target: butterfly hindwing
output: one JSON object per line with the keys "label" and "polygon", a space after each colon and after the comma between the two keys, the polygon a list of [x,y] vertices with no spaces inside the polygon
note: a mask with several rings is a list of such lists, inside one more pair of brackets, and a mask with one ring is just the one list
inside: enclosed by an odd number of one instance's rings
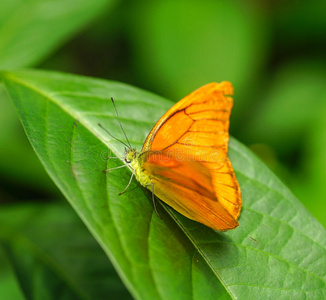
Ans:
{"label": "butterfly hindwing", "polygon": [[238,226],[238,222],[229,214],[218,200],[213,186],[211,172],[202,163],[192,160],[181,160],[171,152],[167,151],[147,151],[142,156],[142,165],[144,169],[151,177],[154,188],[154,194],[166,203],[190,219],[195,220],[217,230],[223,231]]}

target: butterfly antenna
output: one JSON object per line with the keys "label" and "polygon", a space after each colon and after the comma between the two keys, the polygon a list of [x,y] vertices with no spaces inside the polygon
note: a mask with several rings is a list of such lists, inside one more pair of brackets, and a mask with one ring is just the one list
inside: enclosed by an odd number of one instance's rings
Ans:
{"label": "butterfly antenna", "polygon": [[[118,141],[125,145],[127,148],[131,149],[130,145],[129,147],[130,144],[128,145],[121,140],[112,135],[110,132],[99,123],[98,122],[98,126],[102,129],[113,138]],[[129,141],[128,142],[129,144]]]}
{"label": "butterfly antenna", "polygon": [[117,117],[118,117],[119,124],[124,134],[129,145],[128,149],[129,148],[130,149],[132,148],[127,136],[123,128],[118,112],[114,101],[113,97],[111,97],[111,100],[115,109]]}

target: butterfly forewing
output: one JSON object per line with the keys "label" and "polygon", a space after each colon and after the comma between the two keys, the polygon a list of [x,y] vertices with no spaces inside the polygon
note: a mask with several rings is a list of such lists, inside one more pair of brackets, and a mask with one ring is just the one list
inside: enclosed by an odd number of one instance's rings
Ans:
{"label": "butterfly forewing", "polygon": [[[231,164],[227,156],[229,136],[229,122],[231,111],[233,104],[233,99],[228,95],[233,95],[233,88],[230,82],[223,82],[221,83],[212,83],[204,86],[195,91],[180,101],[167,111],[152,129],[145,142],[142,151],[168,151],[174,154],[174,157],[183,157],[187,160],[195,160],[204,166],[209,170],[210,178],[219,207],[212,207],[212,209],[222,209],[222,215],[225,211],[236,220],[240,214],[241,206],[241,198],[239,186]],[[203,223],[200,219],[207,217],[203,211],[198,209],[196,218],[191,218]],[[157,182],[158,187],[167,185],[167,180],[162,180],[165,182]],[[192,202],[191,195],[188,195],[186,191],[182,190],[183,197],[190,197]],[[224,227],[234,228],[235,226],[229,222]],[[175,188],[172,192],[176,194],[182,193]],[[200,198],[196,198],[195,202],[204,201]],[[212,196],[206,198],[212,200]],[[186,164],[189,169],[190,164]]]}

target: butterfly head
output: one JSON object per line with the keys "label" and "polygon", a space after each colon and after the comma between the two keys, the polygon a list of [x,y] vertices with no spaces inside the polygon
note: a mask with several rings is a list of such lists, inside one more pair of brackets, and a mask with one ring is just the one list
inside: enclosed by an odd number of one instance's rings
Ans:
{"label": "butterfly head", "polygon": [[136,160],[137,154],[137,152],[135,148],[125,148],[125,162],[127,163],[131,163],[135,158]]}

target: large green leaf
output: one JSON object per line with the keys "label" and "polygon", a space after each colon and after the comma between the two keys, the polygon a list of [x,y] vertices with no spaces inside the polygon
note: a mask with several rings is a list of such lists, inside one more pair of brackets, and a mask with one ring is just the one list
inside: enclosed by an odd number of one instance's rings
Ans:
{"label": "large green leaf", "polygon": [[52,52],[65,41],[88,23],[104,10],[110,6],[116,0],[95,0],[91,1],[85,0],[59,0],[55,1],[33,0],[29,1],[17,0],[12,0],[8,1],[0,1],[0,68],[14,68],[34,65],[40,61],[47,55]]}
{"label": "large green leaf", "polygon": [[[3,247],[14,268],[22,290],[27,300],[28,299],[132,299],[129,295],[102,250],[69,206],[58,204],[43,204],[13,205],[1,208],[0,221],[0,243]],[[12,292],[5,297],[1,294],[2,299],[17,299]]]}
{"label": "large green leaf", "polygon": [[173,103],[149,93],[123,84],[69,75],[36,71],[3,72],[2,79],[16,107],[28,137],[48,172],[108,255],[133,296],[138,299],[215,299],[219,298],[266,299],[321,298],[326,296],[326,233],[324,229],[271,171],[245,147],[231,138],[229,155],[235,169],[242,191],[244,204],[238,229],[221,233],[187,219],[165,205],[159,206],[160,219],[153,211],[149,192],[133,181],[127,192],[119,197],[118,195],[128,183],[131,173],[127,168],[118,169],[106,175],[101,170],[123,164],[120,160],[105,160],[108,155],[123,155],[123,146],[115,141],[98,127],[97,122],[101,123],[116,136],[123,138],[109,97],[114,97],[125,129],[133,145],[139,148],[155,122]]}

